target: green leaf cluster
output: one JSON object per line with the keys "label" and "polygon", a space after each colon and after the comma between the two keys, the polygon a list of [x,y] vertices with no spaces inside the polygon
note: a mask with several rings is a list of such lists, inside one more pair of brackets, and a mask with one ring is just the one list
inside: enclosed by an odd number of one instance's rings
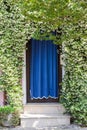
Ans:
{"label": "green leaf cluster", "polygon": [[12,107],[10,106],[3,106],[5,107],[0,107],[0,115],[3,114],[7,114],[12,113],[16,110]]}
{"label": "green leaf cluster", "polygon": [[[63,58],[65,65],[64,63],[65,73],[62,85],[61,101],[64,105],[66,107],[66,111],[70,114],[71,114],[72,120],[76,123],[80,125],[87,126],[87,37],[86,39],[87,29],[85,21],[84,24],[82,23],[73,26],[71,30],[71,28],[67,28],[66,32],[67,32],[67,36],[65,32],[65,34],[67,38],[67,41],[63,42]],[[70,34],[74,36],[72,38],[70,41],[68,32],[71,31],[74,33]],[[83,37],[79,37],[80,33],[82,36]],[[76,33],[77,31],[77,35],[75,35]],[[69,31],[67,31],[68,29]]]}
{"label": "green leaf cluster", "polygon": [[[87,8],[87,1],[85,0],[80,0],[79,2],[75,0],[64,0],[66,1],[60,0],[24,0],[26,1],[22,0],[16,1],[18,0],[12,0],[14,5],[15,3],[17,4],[26,20],[26,22],[31,23],[31,26],[34,26],[36,28],[33,37],[40,39],[44,38],[49,35],[54,31],[56,30],[57,34],[60,34],[59,33],[59,28],[66,26],[65,25],[69,26],[72,24],[70,23],[76,24],[80,22],[80,21],[84,21],[87,20],[87,14],[86,16]],[[56,35],[54,39],[52,36],[49,37],[54,40],[55,40],[57,44],[61,42],[61,41],[58,40],[58,35],[57,35]]]}
{"label": "green leaf cluster", "polygon": [[[0,68],[1,72],[0,79],[0,89],[4,89],[5,92],[6,90],[7,96],[8,101],[7,102],[16,107],[20,107],[20,103],[19,102],[23,103],[22,102],[22,91],[21,82],[22,76],[23,58],[23,51],[25,47],[26,41],[27,43],[28,31],[28,26],[25,22],[24,18],[20,11],[20,9],[15,5],[11,5],[13,4],[9,2],[11,1],[4,1],[4,0],[0,2]],[[21,101],[20,101],[20,97],[21,97]],[[18,103],[17,101],[18,99]]]}

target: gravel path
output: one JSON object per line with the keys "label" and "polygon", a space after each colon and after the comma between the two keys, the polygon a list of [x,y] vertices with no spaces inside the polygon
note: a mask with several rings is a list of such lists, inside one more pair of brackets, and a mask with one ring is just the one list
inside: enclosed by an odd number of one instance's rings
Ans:
{"label": "gravel path", "polygon": [[65,126],[57,127],[53,127],[39,128],[23,128],[19,127],[11,128],[4,128],[0,127],[0,130],[87,130],[87,127],[82,127],[75,125],[71,125],[69,126]]}

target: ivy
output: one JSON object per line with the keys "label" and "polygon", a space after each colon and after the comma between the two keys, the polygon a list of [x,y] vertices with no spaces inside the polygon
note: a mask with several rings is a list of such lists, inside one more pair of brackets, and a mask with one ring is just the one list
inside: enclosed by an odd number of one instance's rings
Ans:
{"label": "ivy", "polygon": [[[22,94],[21,82],[20,81],[22,77],[23,55],[23,50],[24,50],[28,35],[28,25],[25,23],[24,18],[20,11],[20,10],[17,6],[7,3],[7,1],[2,1],[0,4],[1,5],[0,8],[0,69],[2,72],[0,73],[2,73],[0,77],[0,87],[7,91],[8,98],[8,102],[10,102],[13,106],[17,107],[21,103],[17,103],[20,102],[20,98]],[[16,100],[19,99],[19,100],[16,104]],[[15,92],[15,97],[14,95]],[[17,91],[16,89],[17,87]],[[21,88],[21,92],[20,90]],[[22,101],[22,98],[21,99]]]}
{"label": "ivy", "polygon": [[[87,126],[87,40],[86,36],[87,34],[86,29],[87,31],[86,23],[83,24],[78,24],[73,26],[74,29],[75,30],[67,28],[70,30],[68,31],[74,31],[74,33],[78,32],[78,38],[77,36],[70,40],[65,41],[64,45],[63,46],[63,51],[64,55],[63,58],[65,65],[65,74],[62,85],[61,101],[64,105],[66,107],[66,111],[71,115],[73,121],[78,124],[80,125]],[[82,37],[79,37],[79,33],[80,33],[85,36]],[[67,30],[66,31],[67,33]]]}

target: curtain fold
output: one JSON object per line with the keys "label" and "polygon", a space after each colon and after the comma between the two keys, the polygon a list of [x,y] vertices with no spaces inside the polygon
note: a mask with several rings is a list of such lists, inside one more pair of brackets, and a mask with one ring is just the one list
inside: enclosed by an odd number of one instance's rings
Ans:
{"label": "curtain fold", "polygon": [[58,73],[57,75],[58,71],[58,64],[56,63],[58,63],[57,59],[58,61],[57,54],[57,45],[53,44],[52,41],[47,41],[43,40],[43,41],[33,39],[31,40],[32,44],[32,51],[31,58],[30,71],[31,69],[30,74],[30,91],[31,99],[36,98],[34,99],[42,98],[46,98],[50,97],[53,98],[57,98],[58,96]]}

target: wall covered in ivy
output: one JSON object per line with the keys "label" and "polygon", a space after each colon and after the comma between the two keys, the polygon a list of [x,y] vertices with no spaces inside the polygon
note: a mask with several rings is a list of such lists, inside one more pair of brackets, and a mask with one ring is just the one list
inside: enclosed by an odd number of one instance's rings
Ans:
{"label": "wall covered in ivy", "polygon": [[23,50],[24,50],[27,39],[28,25],[24,23],[24,18],[21,14],[19,8],[16,8],[18,7],[10,4],[5,1],[1,1],[3,2],[0,2],[0,68],[1,72],[0,79],[0,90],[6,91],[7,95],[7,103],[9,103],[13,106],[18,107],[20,107],[22,102],[22,90],[20,81],[22,77],[23,55]]}
{"label": "wall covered in ivy", "polygon": [[[63,80],[62,87],[61,100],[64,105],[65,106],[68,113],[71,114],[72,120],[76,123],[80,124],[81,125],[86,125],[87,127],[87,42],[86,33],[87,35],[86,28],[87,30],[86,25],[84,22],[81,26],[80,22],[79,24],[73,26],[74,28],[73,33],[78,33],[78,38],[77,36],[70,40],[67,40],[67,41],[63,43],[63,58],[65,65],[64,64],[65,70],[65,75]],[[84,35],[84,39],[83,37],[79,37],[79,33],[83,33],[81,34]],[[67,27],[67,29],[71,30],[71,29]],[[67,33],[67,30],[66,31]]]}
{"label": "wall covered in ivy", "polygon": [[[87,127],[87,4],[86,0],[80,0],[79,2],[75,0],[70,1],[66,0],[67,1],[59,0],[49,0],[43,1],[37,0],[0,0],[0,90],[2,91],[6,91],[7,95],[7,103],[14,107],[18,109],[22,104],[22,98],[23,94],[21,84],[22,73],[23,61],[23,51],[29,39],[34,38],[47,40],[48,39],[53,40],[55,44],[62,44],[63,48],[62,52],[64,56],[63,58],[65,65],[64,64],[65,70],[65,74],[62,85],[61,100],[61,101],[64,105],[66,108],[67,112],[71,114],[73,120],[77,123],[81,125],[86,125]],[[56,35],[52,35],[55,31],[56,29]]]}

